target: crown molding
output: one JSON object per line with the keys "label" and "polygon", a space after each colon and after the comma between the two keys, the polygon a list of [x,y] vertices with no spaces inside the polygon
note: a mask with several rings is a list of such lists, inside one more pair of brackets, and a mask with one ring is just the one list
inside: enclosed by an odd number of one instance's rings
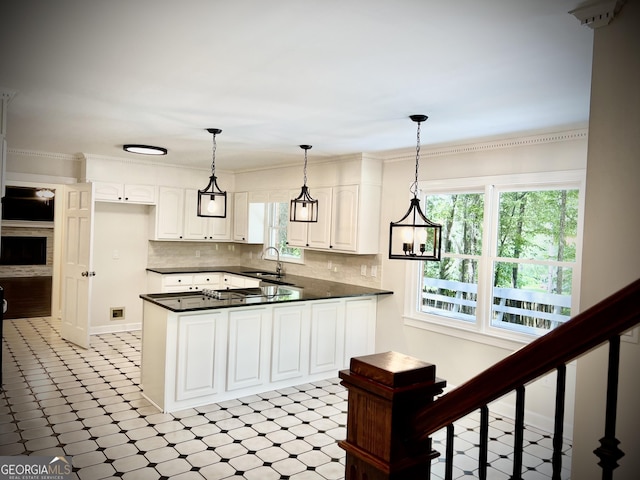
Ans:
{"label": "crown molding", "polygon": [[[508,138],[464,144],[427,147],[421,145],[420,154],[421,157],[436,157],[502,149],[518,147],[561,142],[588,138],[588,128],[564,131]],[[385,162],[403,161],[409,158],[415,158],[415,147],[411,149],[404,149],[383,157]]]}
{"label": "crown molding", "polygon": [[619,12],[624,4],[626,0],[601,0],[596,2],[581,6],[569,12],[581,22],[581,25],[594,29],[608,25]]}
{"label": "crown molding", "polygon": [[82,161],[82,157],[77,155],[36,151],[23,150],[19,149],[8,148],[7,152],[12,155],[19,156],[41,158],[54,159],[79,162]]}

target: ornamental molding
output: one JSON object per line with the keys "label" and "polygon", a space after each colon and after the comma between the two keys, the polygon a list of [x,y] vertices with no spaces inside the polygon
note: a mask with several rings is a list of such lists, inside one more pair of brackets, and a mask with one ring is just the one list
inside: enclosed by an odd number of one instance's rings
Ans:
{"label": "ornamental molding", "polygon": [[[459,145],[454,145],[443,147],[434,147],[430,148],[423,145],[420,152],[421,157],[435,157],[471,153],[517,147],[562,142],[588,138],[588,129],[581,129],[550,133],[518,137]],[[385,162],[396,161],[404,161],[410,156],[415,157],[415,147],[411,150],[405,148],[402,152],[398,151],[394,154],[383,157]]]}
{"label": "ornamental molding", "polygon": [[595,29],[608,25],[619,12],[624,4],[626,0],[603,0],[581,6],[569,12],[579,20],[582,25]]}
{"label": "ornamental molding", "polygon": [[75,155],[37,151],[33,151],[25,150],[20,149],[8,148],[8,153],[14,156],[19,156],[37,158],[55,159],[58,160],[79,162],[82,161],[82,157]]}

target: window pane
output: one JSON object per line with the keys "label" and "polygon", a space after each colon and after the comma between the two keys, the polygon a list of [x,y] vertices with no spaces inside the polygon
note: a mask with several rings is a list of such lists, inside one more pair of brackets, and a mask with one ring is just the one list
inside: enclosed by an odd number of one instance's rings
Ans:
{"label": "window pane", "polygon": [[575,239],[577,234],[578,190],[542,190],[534,191],[502,192],[499,197],[499,218],[497,244],[497,257],[544,260],[575,261],[576,251]]}
{"label": "window pane", "polygon": [[478,262],[472,259],[444,258],[441,262],[424,262],[424,272],[421,286],[420,307],[421,312],[436,314],[471,322],[475,322],[477,296]]}
{"label": "window pane", "polygon": [[281,258],[297,259],[301,259],[302,252],[300,248],[287,246],[287,227],[289,219],[288,203],[283,202],[281,203],[273,203],[269,205],[270,209],[269,216],[270,221],[269,230],[269,246],[275,246],[280,252]]}
{"label": "window pane", "polygon": [[552,329],[568,320],[571,315],[571,301],[572,269],[558,266],[496,262],[494,268],[494,283],[492,305],[492,326],[530,333],[539,334]]}
{"label": "window pane", "polygon": [[482,250],[482,240],[484,205],[484,193],[459,193],[457,194],[449,194],[427,195],[426,200],[426,214],[429,219],[442,225],[442,250],[446,253],[480,255]]}

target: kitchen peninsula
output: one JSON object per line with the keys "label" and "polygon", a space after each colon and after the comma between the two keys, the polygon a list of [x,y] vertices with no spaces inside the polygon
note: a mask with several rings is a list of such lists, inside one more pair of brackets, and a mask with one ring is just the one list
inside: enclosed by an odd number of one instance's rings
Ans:
{"label": "kitchen peninsula", "polygon": [[225,267],[165,268],[148,269],[149,291],[158,292],[139,295],[143,301],[141,384],[144,395],[165,413],[337,376],[339,370],[348,367],[350,357],[374,353],[376,312],[378,296],[393,294],[389,291],[291,275],[278,276],[273,273],[237,266]]}

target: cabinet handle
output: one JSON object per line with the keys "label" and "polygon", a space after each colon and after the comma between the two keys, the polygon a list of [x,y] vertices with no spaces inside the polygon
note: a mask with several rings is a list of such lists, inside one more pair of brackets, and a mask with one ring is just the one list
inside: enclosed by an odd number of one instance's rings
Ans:
{"label": "cabinet handle", "polygon": [[178,279],[179,284],[181,281],[181,279]]}
{"label": "cabinet handle", "polygon": [[127,197],[125,197],[125,201],[128,201],[130,199]]}
{"label": "cabinet handle", "polygon": [[118,200],[122,200],[122,197],[118,197]]}

